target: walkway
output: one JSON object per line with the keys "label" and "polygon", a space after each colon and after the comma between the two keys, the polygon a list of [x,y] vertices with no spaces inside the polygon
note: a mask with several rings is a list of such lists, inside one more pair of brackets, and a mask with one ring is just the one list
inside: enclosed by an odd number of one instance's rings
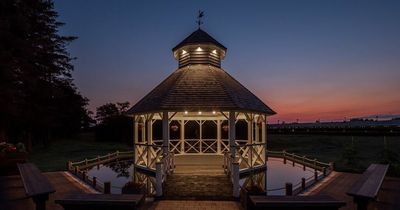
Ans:
{"label": "walkway", "polygon": [[[356,205],[353,202],[352,198],[345,193],[351,188],[353,184],[361,175],[359,174],[348,173],[338,172],[334,172],[327,178],[329,179],[311,189],[308,193],[305,193],[305,195],[319,194],[327,194],[339,200],[346,201],[347,205],[339,210],[352,210],[356,209]],[[379,192],[377,202],[373,202],[369,207],[369,210],[400,210],[400,178],[386,177]]]}
{"label": "walkway", "polygon": [[[0,177],[0,210],[35,210],[35,205],[31,198],[26,198],[23,184],[19,175],[9,176]],[[55,204],[54,200],[60,198],[63,194],[70,193],[93,193],[92,189],[86,188],[82,185],[75,179],[65,172],[47,172],[49,173],[44,173],[55,188],[56,192],[50,195],[49,201],[47,203],[46,209],[57,210],[63,210],[62,206]]]}
{"label": "walkway", "polygon": [[239,202],[229,201],[182,201],[163,200],[161,201],[157,201],[153,203],[149,206],[143,206],[142,209],[157,210],[178,210],[176,209],[183,210],[238,210],[242,209],[240,204]]}
{"label": "walkway", "polygon": [[177,156],[175,161],[176,167],[174,173],[168,176],[164,189],[164,194],[163,199],[182,200],[233,200],[232,193],[232,185],[228,177],[224,172],[222,167],[223,157],[215,155],[185,155],[181,156]]}

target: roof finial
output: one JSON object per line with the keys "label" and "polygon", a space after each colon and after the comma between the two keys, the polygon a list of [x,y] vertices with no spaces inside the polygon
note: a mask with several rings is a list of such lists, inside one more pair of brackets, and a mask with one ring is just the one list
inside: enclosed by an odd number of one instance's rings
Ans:
{"label": "roof finial", "polygon": [[198,12],[197,21],[196,21],[198,25],[198,26],[200,30],[200,27],[203,23],[202,19],[204,15],[204,11],[199,10]]}

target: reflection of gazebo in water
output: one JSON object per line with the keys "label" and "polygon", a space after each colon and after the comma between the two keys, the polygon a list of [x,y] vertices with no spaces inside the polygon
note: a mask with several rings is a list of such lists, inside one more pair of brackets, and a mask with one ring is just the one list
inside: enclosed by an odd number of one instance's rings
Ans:
{"label": "reflection of gazebo in water", "polygon": [[239,194],[239,175],[261,169],[265,167],[266,153],[266,117],[275,113],[257,97],[221,68],[221,61],[226,53],[226,48],[205,32],[199,28],[180,43],[172,49],[174,56],[179,62],[180,67],[131,108],[127,113],[134,117],[135,168],[141,169],[153,174],[157,177],[156,190],[158,195],[162,195],[162,183],[166,180],[164,175],[168,172],[171,159],[174,155],[187,156],[190,161],[190,155],[217,155],[222,156],[220,165],[224,165],[225,169],[229,174],[233,185],[233,194],[236,198]]}

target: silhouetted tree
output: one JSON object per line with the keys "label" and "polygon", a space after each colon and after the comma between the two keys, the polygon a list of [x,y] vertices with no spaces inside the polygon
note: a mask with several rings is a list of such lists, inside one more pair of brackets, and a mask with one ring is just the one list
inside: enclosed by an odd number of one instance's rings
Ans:
{"label": "silhouetted tree", "polygon": [[100,123],[102,123],[113,118],[114,117],[123,115],[124,112],[127,111],[130,105],[130,103],[128,102],[118,102],[116,103],[108,103],[97,108],[96,111],[96,120]]}
{"label": "silhouetted tree", "polygon": [[129,102],[125,102],[121,103],[108,103],[97,108],[96,111],[96,120],[98,121],[98,125],[96,127],[96,141],[108,141],[125,142],[131,144],[133,144],[132,140],[133,136],[133,120],[129,117],[125,116],[124,114],[128,109],[130,105]]}
{"label": "silhouetted tree", "polygon": [[70,36],[62,36],[58,34],[58,28],[64,24],[57,21],[57,14],[53,8],[53,2],[49,0],[1,0],[0,5],[0,106],[0,133],[7,133],[9,137],[23,138],[30,149],[31,139],[40,139],[46,144],[52,135],[69,135],[76,132],[91,119],[86,108],[88,100],[79,93],[73,83],[71,73],[73,69],[72,59],[66,49],[66,45],[77,38]]}

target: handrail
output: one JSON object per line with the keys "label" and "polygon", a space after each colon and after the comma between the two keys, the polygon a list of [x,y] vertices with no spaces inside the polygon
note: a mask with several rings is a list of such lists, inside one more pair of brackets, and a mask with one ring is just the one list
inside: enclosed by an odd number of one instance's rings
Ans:
{"label": "handrail", "polygon": [[70,170],[71,170],[75,167],[80,167],[81,169],[92,165],[96,165],[105,161],[111,161],[111,160],[123,158],[130,157],[134,154],[134,151],[125,151],[121,152],[117,151],[113,153],[108,153],[107,155],[99,156],[89,159],[85,159],[81,161],[71,162],[73,161],[68,161],[67,165],[67,169]]}

